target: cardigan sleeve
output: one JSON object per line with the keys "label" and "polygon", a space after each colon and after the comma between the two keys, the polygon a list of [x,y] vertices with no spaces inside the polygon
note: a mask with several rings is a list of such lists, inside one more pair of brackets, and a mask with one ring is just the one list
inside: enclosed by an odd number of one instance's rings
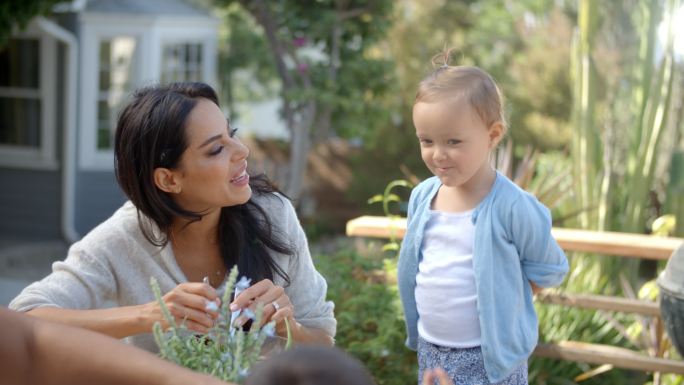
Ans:
{"label": "cardigan sleeve", "polygon": [[24,312],[40,307],[56,307],[72,309],[92,309],[100,307],[108,300],[112,299],[116,289],[116,281],[110,268],[105,258],[97,258],[89,253],[85,248],[81,247],[81,243],[76,243],[70,248],[67,259],[53,263],[51,274],[41,280],[26,287],[9,305],[11,309]]}
{"label": "cardigan sleeve", "polygon": [[294,247],[294,256],[289,264],[288,273],[291,283],[284,289],[295,307],[295,319],[304,326],[322,329],[333,338],[336,333],[336,321],[334,317],[334,303],[326,300],[327,292],[327,283],[323,276],[316,270],[311,257],[306,236],[300,224],[294,208],[287,198],[278,195],[283,204],[282,215],[286,233],[286,237]]}
{"label": "cardigan sleeve", "polygon": [[520,257],[523,272],[527,278],[539,286],[546,288],[560,285],[569,269],[566,256],[551,234],[551,218],[549,210],[533,196],[529,194],[524,194],[517,199],[512,206],[510,223],[512,239]]}

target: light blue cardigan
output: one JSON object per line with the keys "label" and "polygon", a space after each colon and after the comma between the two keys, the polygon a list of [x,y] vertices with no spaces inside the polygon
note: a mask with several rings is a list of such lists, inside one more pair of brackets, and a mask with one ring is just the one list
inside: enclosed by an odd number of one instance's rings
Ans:
{"label": "light blue cardigan", "polygon": [[[481,346],[486,371],[490,382],[500,382],[529,357],[536,345],[538,337],[538,323],[533,304],[531,287],[528,280],[541,287],[559,286],[568,270],[567,259],[551,234],[551,220],[549,210],[534,197],[497,172],[496,179],[490,192],[474,210],[472,217],[475,228],[473,258],[477,295],[477,304],[481,333]],[[417,350],[417,324],[418,316],[415,297],[416,277],[421,256],[420,249],[432,201],[442,183],[436,176],[424,181],[413,190],[409,201],[407,231],[401,247],[398,269],[399,290],[404,310],[408,336],[406,345],[413,350]]]}

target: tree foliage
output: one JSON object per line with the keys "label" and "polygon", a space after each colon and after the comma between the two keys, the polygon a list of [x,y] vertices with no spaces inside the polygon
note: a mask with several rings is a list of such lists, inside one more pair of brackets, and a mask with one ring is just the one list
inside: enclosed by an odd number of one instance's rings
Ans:
{"label": "tree foliage", "polygon": [[476,65],[490,73],[499,84],[507,100],[506,106],[510,129],[508,135],[520,150],[529,144],[541,150],[564,149],[568,144],[570,132],[571,81],[568,66],[571,38],[574,20],[566,15],[571,12],[555,2],[531,0],[503,3],[496,1],[464,1],[417,0],[398,3],[393,16],[393,24],[382,45],[382,51],[395,66],[395,81],[392,85],[393,89],[380,103],[388,108],[391,119],[365,138],[366,152],[354,160],[356,175],[351,193],[360,201],[378,191],[390,180],[416,177],[420,179],[430,175],[421,160],[412,120],[412,106],[419,81],[433,70],[430,59],[446,46],[454,49],[451,65]]}
{"label": "tree foliage", "polygon": [[45,14],[50,11],[51,7],[63,0],[5,0],[0,3],[0,48],[4,47],[15,28],[23,29],[32,18],[38,15]]}
{"label": "tree foliage", "polygon": [[[390,62],[369,51],[383,37],[390,23],[392,1],[348,1],[344,0],[304,1],[215,0],[215,4],[229,13],[228,40],[231,44],[223,53],[228,87],[232,95],[237,91],[233,85],[235,71],[242,69],[247,65],[255,66],[254,73],[263,80],[270,74],[276,74],[280,96],[283,103],[282,113],[290,133],[290,174],[285,191],[294,198],[299,196],[306,164],[306,156],[313,142],[335,135],[349,135],[362,133],[387,120],[386,110],[374,103],[375,98],[385,92],[392,74]],[[255,24],[260,28],[251,34],[239,28]],[[253,46],[245,48],[244,41],[255,42]],[[241,62],[234,61],[236,57],[246,58]],[[255,38],[255,33],[262,38],[259,43]],[[264,60],[267,52],[269,61]],[[237,4],[240,10],[233,7]]]}

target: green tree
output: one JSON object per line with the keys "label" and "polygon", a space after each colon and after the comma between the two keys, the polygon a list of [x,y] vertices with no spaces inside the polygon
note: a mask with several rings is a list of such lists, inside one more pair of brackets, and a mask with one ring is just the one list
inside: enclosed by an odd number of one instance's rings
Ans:
{"label": "green tree", "polygon": [[0,3],[0,48],[4,47],[15,28],[23,29],[30,20],[36,16],[48,13],[53,6],[63,0],[6,0]]}
{"label": "green tree", "polygon": [[412,0],[398,3],[394,12],[392,27],[381,45],[388,60],[395,63],[396,80],[392,85],[394,91],[386,94],[380,102],[388,106],[392,119],[365,138],[366,150],[355,162],[359,171],[355,176],[353,192],[359,201],[382,189],[392,179],[411,178],[414,174],[419,180],[430,175],[422,163],[412,121],[412,104],[419,81],[433,69],[430,60],[433,55],[441,51],[445,45],[454,49],[452,65],[476,65],[491,73],[501,87],[506,97],[510,125],[509,136],[520,149],[529,144],[544,151],[566,147],[570,137],[571,80],[567,68],[570,52],[571,33],[575,22],[565,14],[569,12],[550,1],[527,0],[522,2],[466,1]]}
{"label": "green tree", "polygon": [[[290,147],[289,178],[284,191],[294,199],[300,196],[309,150],[316,141],[335,135],[360,135],[388,119],[386,109],[374,102],[375,98],[388,90],[387,86],[392,75],[390,62],[373,53],[371,49],[385,33],[390,24],[392,1],[333,0],[309,1],[215,0],[215,4],[225,10],[238,3],[245,12],[232,11],[231,15],[234,23],[228,27],[230,37],[242,36],[253,41],[254,35],[235,29],[250,24],[259,26],[263,42],[255,43],[253,51],[243,52],[243,57],[252,57],[245,64],[265,65],[263,58],[264,49],[269,53],[272,70],[279,82],[280,96],[283,102],[282,114],[290,133]],[[236,45],[229,47],[224,58],[230,58],[232,49],[243,50],[237,46],[243,44],[233,40]],[[270,71],[257,68],[256,72],[267,78]],[[238,17],[249,15],[252,20],[235,22]],[[240,69],[239,62],[229,68],[229,72]]]}
{"label": "green tree", "polygon": [[[583,0],[579,4],[579,23],[573,67],[575,87],[573,147],[579,206],[590,209],[582,215],[580,225],[585,228],[643,233],[647,231],[648,221],[656,216],[662,204],[668,172],[658,173],[658,168],[667,171],[676,140],[674,127],[681,124],[681,113],[670,113],[677,104],[671,99],[681,85],[675,82],[677,68],[674,62],[672,17],[681,4],[679,0],[656,1],[634,0],[622,2],[602,2]],[[666,33],[666,40],[659,43],[657,31],[662,22]]]}

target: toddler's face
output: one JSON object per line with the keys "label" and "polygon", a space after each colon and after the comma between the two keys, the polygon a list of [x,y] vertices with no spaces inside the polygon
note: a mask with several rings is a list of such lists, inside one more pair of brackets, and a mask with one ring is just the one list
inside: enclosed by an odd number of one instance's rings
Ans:
{"label": "toddler's face", "polygon": [[443,185],[451,187],[461,187],[468,183],[473,177],[488,166],[488,157],[491,150],[496,145],[490,134],[490,130],[468,103],[458,100],[446,100],[446,101],[430,103],[422,102],[416,103],[413,108],[413,121],[420,144],[422,159],[433,174],[439,177]]}

